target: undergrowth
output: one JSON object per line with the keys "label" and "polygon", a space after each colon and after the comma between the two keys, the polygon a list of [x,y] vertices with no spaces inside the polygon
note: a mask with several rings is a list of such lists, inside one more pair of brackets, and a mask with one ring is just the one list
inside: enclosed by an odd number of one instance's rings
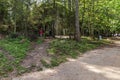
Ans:
{"label": "undergrowth", "polygon": [[[8,60],[7,56],[3,53],[0,53],[0,76],[5,76],[10,72],[11,72],[15,69],[16,69],[18,73],[16,74],[21,74],[25,72],[26,71],[28,70],[20,65],[20,64],[22,60],[26,57],[27,53],[27,52],[30,48],[31,45],[29,44],[31,43],[29,39],[23,37],[19,37],[17,38],[7,38],[0,40],[0,48],[5,51],[9,53],[9,55],[13,57],[13,60]],[[37,40],[37,43],[40,44],[43,42],[41,40]]]}
{"label": "undergrowth", "polygon": [[48,64],[52,67],[57,66],[61,63],[66,61],[68,59],[65,59],[69,57],[72,58],[76,58],[81,54],[82,54],[87,51],[94,49],[104,44],[109,44],[109,42],[105,40],[97,41],[98,40],[93,40],[88,37],[83,37],[81,41],[82,42],[76,42],[75,40],[63,39],[57,39],[53,40],[51,44],[50,43],[50,48],[48,50],[48,54],[52,56],[51,63],[52,64]]}
{"label": "undergrowth", "polygon": [[11,63],[10,65],[10,61],[4,56],[2,52],[0,52],[0,76],[3,75],[5,76],[6,73],[12,71],[13,71],[13,67]]}

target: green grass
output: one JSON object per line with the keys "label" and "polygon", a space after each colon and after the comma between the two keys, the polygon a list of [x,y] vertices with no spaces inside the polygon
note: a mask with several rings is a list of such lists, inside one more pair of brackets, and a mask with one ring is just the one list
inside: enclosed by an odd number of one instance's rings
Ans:
{"label": "green grass", "polygon": [[[25,38],[23,42],[22,39],[16,38],[18,39],[8,39],[0,40],[0,47],[4,49],[4,50],[9,52],[9,54],[15,58],[15,62],[18,63],[26,56],[26,53],[29,49],[30,44],[29,46],[30,42],[30,41],[26,39]],[[22,42],[21,43],[21,41],[22,41]]]}
{"label": "green grass", "polygon": [[44,39],[45,38],[38,38],[36,42],[38,43],[36,44],[40,44],[43,43]]}
{"label": "green grass", "polygon": [[12,71],[13,71],[13,67],[9,60],[4,56],[4,53],[0,53],[0,76],[3,75],[4,75],[9,72]]}
{"label": "green grass", "polygon": [[105,44],[109,44],[109,42],[105,40],[98,41],[94,40],[90,39],[92,38],[87,37],[83,37],[81,41],[82,42],[76,42],[75,40],[61,39],[57,39],[53,40],[51,44],[50,43],[50,48],[48,50],[49,55],[53,56],[52,57],[51,64],[49,65],[54,66],[58,66],[60,63],[65,62],[67,57],[76,58],[81,54],[82,54],[87,51],[94,49],[100,46]]}
{"label": "green grass", "polygon": [[[0,76],[4,76],[8,74],[8,73],[13,71],[15,68],[17,71],[16,75],[17,73],[18,75],[23,73],[27,71],[28,71],[28,70],[20,65],[20,62],[25,58],[27,53],[30,48],[31,45],[29,44],[31,43],[29,39],[23,37],[20,37],[16,38],[12,39],[14,38],[7,38],[0,40],[0,48],[1,48],[5,51],[9,53],[9,55],[13,57],[13,60],[8,60],[5,54],[4,56],[4,53],[0,53]],[[37,39],[37,41],[34,41],[38,44],[41,44],[43,41],[43,39],[39,38],[41,39]]]}
{"label": "green grass", "polygon": [[17,70],[19,74],[20,73],[21,73],[25,71],[25,68],[22,68],[20,65],[20,63],[26,56],[27,51],[29,50],[30,42],[28,39],[24,38],[18,38],[14,39],[8,38],[6,39],[4,39],[0,40],[0,48],[1,48],[9,53],[9,55],[13,57],[15,59],[11,60],[8,60],[6,56],[5,58],[5,55],[2,55],[5,53],[0,53],[0,74],[2,75],[3,74],[4,76],[4,72],[6,74],[9,72],[13,71],[13,68]]}
{"label": "green grass", "polygon": [[[41,62],[42,62],[44,66],[48,67],[52,67],[57,66],[61,63],[65,62],[68,59],[65,59],[69,57],[72,58],[76,58],[81,54],[82,54],[87,51],[90,50],[95,49],[95,48],[104,44],[109,44],[109,42],[105,40],[98,41],[94,41],[87,37],[83,37],[81,42],[76,42],[75,40],[61,39],[56,39],[51,42],[50,47],[48,50],[49,55],[51,55],[52,56],[51,61],[52,62],[48,64],[45,60],[41,60]],[[22,38],[18,38],[14,39],[9,38],[0,40],[0,48],[1,48],[9,53],[9,55],[10,55],[15,59],[11,60],[8,60],[7,56],[3,53],[0,53],[0,76],[2,75],[6,76],[9,72],[12,72],[15,68],[18,72],[18,74],[21,74],[27,71],[27,69],[26,69],[20,65],[20,63],[26,56],[27,51],[29,50],[30,42],[29,40],[23,37]],[[43,41],[43,39],[39,39],[36,42],[37,44],[41,44]]]}

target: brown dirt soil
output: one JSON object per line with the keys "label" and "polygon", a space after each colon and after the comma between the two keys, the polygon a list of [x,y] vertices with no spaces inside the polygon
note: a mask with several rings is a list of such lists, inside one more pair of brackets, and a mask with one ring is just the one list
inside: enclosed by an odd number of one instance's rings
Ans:
{"label": "brown dirt soil", "polygon": [[4,55],[8,60],[13,61],[14,59],[10,54],[9,56],[9,52],[5,51],[4,49],[0,48],[0,52],[4,54]]}
{"label": "brown dirt soil", "polygon": [[41,62],[42,59],[49,59],[49,55],[47,54],[47,50],[49,46],[49,44],[51,40],[49,39],[45,39],[45,40],[42,44],[38,45],[34,45],[33,43],[33,47],[34,49],[30,51],[27,55],[27,56],[23,61],[21,64],[23,67],[30,69],[30,72],[36,71],[42,68],[43,68],[43,66]]}
{"label": "brown dirt soil", "polygon": [[[47,53],[47,48],[49,48],[49,43],[53,40],[49,39],[45,39],[43,43],[42,44],[38,44],[34,42],[31,43],[32,47],[31,45],[31,50],[29,50],[29,52],[27,54],[26,58],[22,61],[20,65],[28,70],[28,72],[42,71],[40,70],[44,69],[44,67],[41,62],[42,58],[43,59],[47,60],[51,58],[50,57]],[[4,54],[8,60],[12,61],[15,59],[10,55],[8,54],[10,53],[6,51],[1,48],[0,47],[0,52],[4,53]],[[17,74],[16,68],[14,71],[8,74],[9,78],[8,79],[4,78],[6,79],[0,79],[1,80],[11,80],[12,77],[17,76],[18,72]]]}
{"label": "brown dirt soil", "polygon": [[118,42],[114,42],[117,43],[116,46],[100,48],[101,49],[97,49],[90,51],[86,52],[86,54],[82,55],[84,56],[77,58],[79,59],[68,59],[69,61],[60,65],[61,66],[56,67],[53,69],[48,69],[41,71],[35,72],[24,74],[23,75],[12,79],[13,80],[120,80],[120,41],[116,41]]}

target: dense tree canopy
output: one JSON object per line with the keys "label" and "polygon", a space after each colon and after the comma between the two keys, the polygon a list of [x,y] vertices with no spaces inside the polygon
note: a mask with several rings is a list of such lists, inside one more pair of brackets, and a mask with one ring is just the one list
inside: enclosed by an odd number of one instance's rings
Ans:
{"label": "dense tree canopy", "polygon": [[24,35],[26,36],[30,34],[28,33],[34,34],[38,34],[38,30],[39,30],[41,26],[44,29],[45,33],[45,35],[49,35],[51,34],[52,36],[57,35],[75,35],[76,31],[75,25],[77,20],[76,21],[77,16],[76,18],[76,8],[80,9],[77,11],[79,12],[78,16],[79,21],[78,23],[79,25],[78,26],[80,30],[80,33],[76,32],[79,34],[93,37],[93,38],[99,35],[107,36],[111,36],[111,34],[118,33],[120,33],[120,5],[119,7],[120,1],[118,0],[78,0],[79,2],[78,7],[75,1],[78,1],[76,0],[0,0],[0,32],[3,34],[8,34],[19,33],[20,35]]}

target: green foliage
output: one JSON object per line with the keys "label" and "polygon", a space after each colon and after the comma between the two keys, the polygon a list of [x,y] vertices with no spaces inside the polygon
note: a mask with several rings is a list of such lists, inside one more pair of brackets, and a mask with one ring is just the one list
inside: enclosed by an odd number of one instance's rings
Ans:
{"label": "green foliage", "polygon": [[0,22],[4,22],[6,18],[8,10],[8,5],[9,7],[8,2],[8,0],[0,0]]}
{"label": "green foliage", "polygon": [[18,68],[16,69],[18,73],[16,74],[19,75],[20,75],[28,71],[29,70],[25,68],[19,65],[15,68]]}
{"label": "green foliage", "polygon": [[5,57],[4,53],[1,53],[0,51],[0,76],[3,75],[7,74],[9,72],[13,71],[13,67],[10,61]]}
{"label": "green foliage", "polygon": [[[14,58],[10,60],[8,60],[8,56],[7,58],[6,54],[2,53],[0,53],[0,73],[1,77],[3,75],[7,75],[8,73],[13,71],[14,68],[17,72],[17,75],[19,75],[25,72],[28,72],[29,70],[21,66],[20,63],[26,56],[27,52],[30,48],[31,44],[30,46],[30,42],[29,39],[26,38],[22,36],[18,36],[17,38],[12,38],[10,37],[0,40],[0,48],[2,48],[2,50],[8,52],[8,54],[12,57]],[[36,43],[39,44],[41,44],[43,41],[43,39],[39,38],[41,39],[37,39]],[[41,68],[38,69],[41,70]]]}
{"label": "green foliage", "polygon": [[37,44],[39,44],[43,43],[44,39],[42,38],[38,38],[40,39],[37,39],[36,43],[37,41]]}
{"label": "green foliage", "polygon": [[[47,28],[45,32],[45,33],[49,34],[49,30],[52,30],[53,33],[56,32],[56,34],[71,34],[73,35],[75,31],[75,27],[74,29],[75,23],[75,1],[73,0],[63,0],[65,1],[59,0],[51,1],[45,0],[41,0],[39,4],[38,2],[40,1],[30,0],[0,0],[0,32],[6,33],[10,33],[14,31],[14,32],[23,33],[22,35],[26,35],[32,31],[38,31],[39,27]],[[101,34],[101,35],[106,36],[111,36],[112,33],[119,33],[120,31],[120,22],[119,18],[120,8],[119,4],[120,2],[119,0],[105,0],[107,1],[101,0],[80,0],[79,2],[81,3],[79,11],[80,19],[79,17],[80,27],[82,32],[80,33],[83,35],[90,35],[97,36]],[[53,28],[54,26],[55,30],[54,32]],[[10,26],[10,29],[7,27]],[[107,35],[106,33],[107,31]]]}
{"label": "green foliage", "polygon": [[0,74],[3,75],[8,73],[9,72],[13,71],[13,68],[17,69],[18,73],[18,74],[23,73],[27,70],[19,65],[19,64],[25,57],[28,50],[29,50],[30,42],[28,39],[21,37],[18,38],[9,38],[1,40],[0,41],[0,48],[1,48],[9,53],[9,55],[13,57],[13,60],[8,60],[6,56],[5,58],[6,54],[5,56],[4,53],[0,53]]}
{"label": "green foliage", "polygon": [[10,54],[11,55],[16,59],[15,62],[18,63],[26,56],[26,52],[28,51],[30,42],[26,39],[24,39],[24,42],[20,42],[23,41],[19,38],[17,38],[13,39],[12,38],[8,39],[0,40],[0,47],[1,47],[5,50],[9,52]]}
{"label": "green foliage", "polygon": [[42,58],[41,62],[44,67],[50,68],[52,66],[48,63],[43,59]]}
{"label": "green foliage", "polygon": [[42,59],[41,62],[42,63],[44,67],[49,68],[56,66],[60,65],[59,64],[64,62],[67,61],[66,58],[66,56],[59,56],[57,57],[55,56],[51,58],[50,62],[49,64],[46,60]]}
{"label": "green foliage", "polygon": [[53,57],[51,60],[51,67],[57,66],[62,63],[66,61],[66,57],[64,56],[60,56],[58,57]]}
{"label": "green foliage", "polygon": [[105,40],[99,41],[95,41],[90,38],[86,37],[83,37],[81,42],[77,42],[73,40],[63,39],[58,39],[52,40],[54,41],[50,44],[50,48],[48,50],[49,55],[53,56],[52,57],[51,62],[51,66],[58,66],[60,63],[65,62],[67,57],[76,58],[81,54],[82,54],[87,51],[90,50],[95,49],[97,47],[101,46],[101,45],[109,43],[109,42]]}
{"label": "green foliage", "polygon": [[0,25],[0,32],[5,33],[7,33],[9,28],[8,25]]}

